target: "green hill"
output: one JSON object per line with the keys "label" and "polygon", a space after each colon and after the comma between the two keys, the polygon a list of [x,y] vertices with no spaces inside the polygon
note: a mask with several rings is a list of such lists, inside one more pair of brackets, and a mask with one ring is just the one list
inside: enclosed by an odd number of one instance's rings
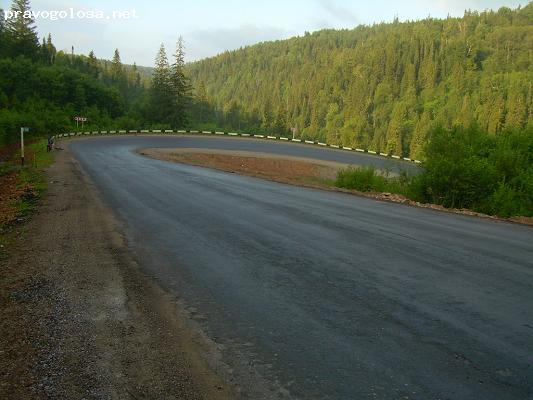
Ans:
{"label": "green hill", "polygon": [[190,64],[188,71],[198,99],[194,112],[194,120],[207,124],[214,121],[219,126],[235,129],[282,133],[296,127],[298,136],[417,158],[423,157],[423,149],[428,133],[435,126],[450,128],[455,125],[467,126],[476,123],[492,136],[508,128],[523,129],[532,126],[533,38],[533,3],[515,10],[503,7],[496,12],[466,12],[463,18],[431,19],[401,23],[397,21],[369,26],[360,26],[352,30],[325,30],[287,40],[262,43]]}

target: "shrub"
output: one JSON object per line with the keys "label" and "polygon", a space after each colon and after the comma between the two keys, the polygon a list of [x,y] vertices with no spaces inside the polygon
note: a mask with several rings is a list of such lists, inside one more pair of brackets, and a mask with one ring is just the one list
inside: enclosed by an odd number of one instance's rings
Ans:
{"label": "shrub", "polygon": [[358,190],[363,192],[376,191],[384,191],[388,182],[385,177],[378,175],[373,167],[365,167],[359,168],[349,167],[349,168],[338,171],[336,182],[335,181],[336,186],[348,189]]}
{"label": "shrub", "polygon": [[490,136],[476,126],[467,128],[457,127],[450,130],[439,128],[432,131],[426,149],[426,160],[423,173],[412,185],[418,185],[417,190],[422,200],[455,208],[469,208],[477,211],[500,216],[529,215],[533,214],[533,131],[506,131],[497,136]]}
{"label": "shrub", "polygon": [[402,174],[398,177],[390,178],[379,175],[373,168],[351,168],[338,172],[336,186],[363,191],[384,191],[401,194],[413,200],[432,203],[454,208],[467,208],[480,212],[504,217],[517,216],[533,216],[533,133],[531,129],[523,131],[508,131],[496,136],[489,136],[478,127],[473,126],[469,128],[456,127],[450,130],[436,128],[431,133],[429,142],[425,149],[426,159],[421,174],[413,176]]}

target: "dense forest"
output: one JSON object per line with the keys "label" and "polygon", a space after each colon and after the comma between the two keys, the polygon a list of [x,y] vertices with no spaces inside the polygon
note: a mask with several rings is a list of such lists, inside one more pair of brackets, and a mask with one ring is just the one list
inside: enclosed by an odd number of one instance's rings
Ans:
{"label": "dense forest", "polygon": [[532,128],[533,74],[533,3],[525,7],[514,10],[504,7],[496,11],[475,12],[466,11],[463,18],[432,19],[401,23],[397,21],[369,26],[360,26],[352,30],[325,30],[287,40],[263,43],[193,63],[187,68],[199,103],[193,110],[193,119],[207,126],[288,134],[293,129],[298,137],[365,148],[402,156],[422,159],[429,132],[436,127],[470,126],[474,123],[491,136],[508,129]]}
{"label": "dense forest", "polygon": [[[75,116],[87,117],[86,129],[132,129],[147,125],[182,126],[186,124],[187,118],[186,110],[190,104],[188,83],[183,72],[184,64],[183,43],[179,40],[175,62],[170,66],[163,48],[158,57],[158,80],[152,81],[152,70],[122,64],[118,49],[111,60],[101,60],[91,51],[87,56],[74,54],[74,48],[68,53],[56,50],[50,35],[40,41],[37,35],[35,21],[30,18],[13,18],[5,21],[4,12],[0,8],[0,145],[17,140],[21,125],[31,127],[30,136],[42,136],[76,130]],[[23,13],[31,9],[29,0],[15,0],[12,4],[12,10]],[[165,116],[154,112],[160,110],[166,110]]]}

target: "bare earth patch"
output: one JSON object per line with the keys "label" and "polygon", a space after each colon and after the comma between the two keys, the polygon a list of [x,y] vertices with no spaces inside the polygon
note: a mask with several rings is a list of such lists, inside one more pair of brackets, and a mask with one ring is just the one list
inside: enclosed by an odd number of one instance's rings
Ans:
{"label": "bare earth patch", "polygon": [[204,167],[251,176],[288,184],[347,193],[379,200],[405,204],[423,208],[428,208],[451,213],[474,216],[529,225],[533,225],[533,217],[517,217],[506,219],[479,213],[466,209],[449,209],[439,205],[422,203],[411,200],[402,195],[391,193],[369,192],[363,192],[335,187],[334,183],[338,171],[349,166],[345,164],[298,157],[275,155],[267,153],[189,148],[162,149],[152,148],[139,150],[139,154],[157,159]]}
{"label": "bare earth patch", "polygon": [[287,156],[279,156],[266,153],[239,151],[185,148],[187,149],[142,149],[141,154],[154,158],[210,168],[273,180],[278,182],[311,185],[331,186],[336,177],[337,171],[348,166],[347,164]]}
{"label": "bare earth patch", "polygon": [[[120,225],[104,205],[67,150],[58,154],[56,162],[48,172],[49,187],[38,212],[27,223],[15,226],[9,237],[0,238],[0,399],[234,399],[233,387],[221,378],[215,361],[209,359],[209,344],[205,344],[201,334],[191,328],[177,301],[169,297],[148,277],[144,275],[121,233]],[[7,176],[1,184],[15,185]]]}

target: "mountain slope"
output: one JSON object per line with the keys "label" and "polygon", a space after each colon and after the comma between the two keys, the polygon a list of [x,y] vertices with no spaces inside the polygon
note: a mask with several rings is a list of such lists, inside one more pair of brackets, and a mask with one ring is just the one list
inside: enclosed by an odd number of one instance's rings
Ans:
{"label": "mountain slope", "polygon": [[190,64],[188,71],[199,101],[193,116],[199,122],[214,121],[229,128],[284,133],[295,127],[299,136],[352,146],[369,148],[402,156],[421,157],[428,132],[436,125],[450,127],[455,124],[468,125],[476,121],[488,134],[496,134],[507,129],[523,129],[532,124],[532,93],[533,6],[532,2],[526,7],[514,10],[502,8],[496,12],[466,12],[463,18],[429,19],[414,22],[379,24],[372,26],[361,26],[351,30],[325,30],[288,40],[263,43]]}

